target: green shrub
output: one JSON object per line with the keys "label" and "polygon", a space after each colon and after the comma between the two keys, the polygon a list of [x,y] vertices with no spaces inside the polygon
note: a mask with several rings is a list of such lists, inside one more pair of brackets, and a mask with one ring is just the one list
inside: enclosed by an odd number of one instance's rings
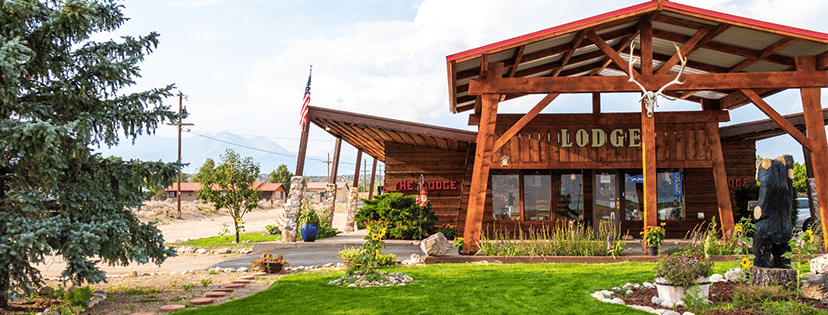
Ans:
{"label": "green shrub", "polygon": [[373,200],[362,199],[364,206],[356,213],[356,220],[362,228],[365,221],[378,220],[382,220],[389,223],[388,228],[389,239],[421,239],[427,237],[437,220],[430,203],[426,206],[419,206],[415,204],[416,200],[416,195],[405,196],[401,193],[388,193],[386,194],[374,196]]}
{"label": "green shrub", "polygon": [[63,296],[67,303],[73,306],[86,306],[88,301],[92,298],[92,290],[90,286],[85,286],[80,288],[76,288],[65,292]]}

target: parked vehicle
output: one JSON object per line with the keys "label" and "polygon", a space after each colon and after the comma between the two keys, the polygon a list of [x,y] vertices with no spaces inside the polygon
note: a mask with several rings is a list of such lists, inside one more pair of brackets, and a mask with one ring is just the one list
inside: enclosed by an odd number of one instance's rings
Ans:
{"label": "parked vehicle", "polygon": [[814,221],[811,215],[809,205],[809,201],[807,197],[797,197],[797,209],[798,211],[797,220],[794,225],[794,229],[797,231],[802,231],[806,230],[810,228]]}

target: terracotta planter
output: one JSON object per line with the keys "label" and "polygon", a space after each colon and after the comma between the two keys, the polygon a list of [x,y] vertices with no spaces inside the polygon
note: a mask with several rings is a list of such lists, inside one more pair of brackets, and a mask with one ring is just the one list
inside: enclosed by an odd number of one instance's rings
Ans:
{"label": "terracotta planter", "polygon": [[[693,288],[695,286],[690,286],[686,287],[669,284],[664,278],[655,278],[655,284],[657,288],[659,298],[663,301],[666,301],[672,304],[678,303],[679,301],[683,301],[689,289]],[[709,289],[710,283],[708,278],[704,277],[700,277],[697,281],[700,287],[700,290],[697,295],[700,298],[707,299],[709,295]]]}

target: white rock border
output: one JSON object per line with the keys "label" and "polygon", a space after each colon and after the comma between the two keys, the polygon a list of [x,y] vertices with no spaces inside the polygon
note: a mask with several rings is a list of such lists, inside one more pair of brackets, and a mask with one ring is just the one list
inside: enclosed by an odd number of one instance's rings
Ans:
{"label": "white rock border", "polygon": [[[625,283],[622,287],[614,287],[613,290],[599,290],[590,295],[602,302],[625,305],[622,299],[612,296],[623,291],[626,294],[632,294],[632,290],[641,289],[646,289],[655,288],[654,284],[647,282],[640,284]],[[740,278],[743,271],[739,268],[734,268],[727,271],[725,275],[717,274],[710,275],[710,283],[734,281]],[[655,314],[664,315],[696,315],[688,311],[681,313],[668,309],[655,309],[651,307],[638,305],[626,305],[632,308]],[[684,304],[681,302],[674,304],[667,302],[662,302],[658,296],[654,296],[651,301],[653,304],[657,304],[669,308]]]}

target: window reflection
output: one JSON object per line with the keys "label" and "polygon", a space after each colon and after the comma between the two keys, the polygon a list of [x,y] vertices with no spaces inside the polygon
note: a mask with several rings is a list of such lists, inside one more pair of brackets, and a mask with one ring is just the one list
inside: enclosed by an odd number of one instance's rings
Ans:
{"label": "window reflection", "polygon": [[657,173],[658,193],[658,220],[682,220],[685,218],[684,201],[683,172],[676,170],[662,170]]}
{"label": "window reflection", "polygon": [[550,204],[551,198],[551,178],[549,174],[535,175],[528,175],[524,175],[524,210],[525,220],[550,220],[551,218]]}
{"label": "window reflection", "polygon": [[562,218],[574,219],[575,218],[583,218],[583,211],[584,207],[583,196],[583,178],[581,174],[569,173],[562,173],[559,175],[560,187],[557,192],[557,209],[558,215]]}
{"label": "window reflection", "polygon": [[506,175],[492,175],[492,191],[493,213],[495,220],[519,220],[520,216],[519,196],[519,175],[515,174],[510,174]]}
{"label": "window reflection", "polygon": [[624,187],[625,209],[625,220],[643,220],[643,200],[644,196],[643,187],[643,177],[640,172],[626,172],[624,176]]}

